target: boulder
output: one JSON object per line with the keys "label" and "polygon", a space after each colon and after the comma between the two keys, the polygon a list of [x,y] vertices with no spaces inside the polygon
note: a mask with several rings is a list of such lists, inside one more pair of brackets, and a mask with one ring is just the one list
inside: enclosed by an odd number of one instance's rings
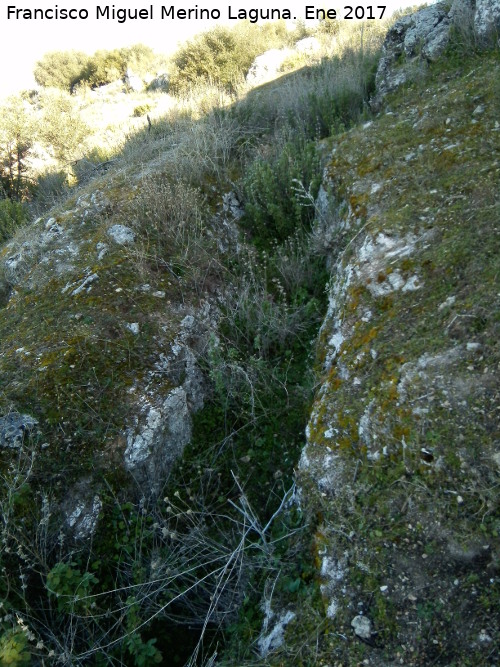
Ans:
{"label": "boulder", "polygon": [[281,66],[286,59],[296,52],[291,49],[271,49],[256,57],[248,72],[246,79],[247,83],[252,86],[260,85],[275,78],[279,72]]}
{"label": "boulder", "polygon": [[141,78],[137,75],[129,68],[126,72],[123,81],[126,87],[129,91],[136,92],[140,92],[144,90],[144,83]]}
{"label": "boulder", "polygon": [[295,47],[296,51],[303,53],[314,53],[320,50],[321,44],[319,40],[315,37],[308,37],[300,40],[296,42]]}
{"label": "boulder", "polygon": [[376,76],[376,93],[371,102],[374,111],[379,111],[387,94],[415,77],[429,62],[433,62],[440,58],[448,44],[453,29],[463,36],[463,40],[470,40],[471,45],[476,44],[486,46],[498,37],[500,30],[500,0],[454,0],[450,7],[449,3],[439,2],[422,9],[397,21],[388,32],[384,45]]}
{"label": "boulder", "polygon": [[0,447],[12,449],[18,449],[21,447],[25,434],[30,433],[39,422],[29,415],[13,412],[4,416],[0,417]]}
{"label": "boulder", "polygon": [[474,29],[477,37],[480,43],[487,43],[493,40],[498,40],[500,35],[500,0],[477,0],[474,18]]}
{"label": "boulder", "polygon": [[108,234],[116,243],[120,245],[124,245],[129,243],[133,243],[135,239],[135,234],[129,227],[119,224],[111,226],[108,230]]}
{"label": "boulder", "polygon": [[382,57],[379,62],[376,77],[376,94],[372,100],[372,107],[375,111],[379,110],[386,95],[396,89],[407,81],[415,76],[415,71],[424,66],[426,61],[434,61],[439,57],[448,44],[450,29],[450,20],[447,7],[444,3],[437,3],[398,20],[388,32],[383,47]]}
{"label": "boulder", "polygon": [[169,91],[170,79],[168,73],[159,74],[150,81],[148,85],[148,90],[153,91],[158,91],[167,93]]}

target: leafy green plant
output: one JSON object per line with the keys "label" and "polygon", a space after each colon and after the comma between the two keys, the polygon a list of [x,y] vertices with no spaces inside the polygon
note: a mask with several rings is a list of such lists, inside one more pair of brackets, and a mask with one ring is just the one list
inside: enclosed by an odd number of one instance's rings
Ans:
{"label": "leafy green plant", "polygon": [[82,573],[75,562],[63,562],[61,561],[54,566],[47,575],[46,585],[50,596],[54,596],[57,600],[57,606],[59,611],[67,611],[75,609],[82,610],[88,609],[90,605],[89,601],[86,599],[94,585],[98,584],[98,579],[89,571]]}
{"label": "leafy green plant", "polygon": [[31,655],[28,644],[28,638],[26,632],[21,629],[14,628],[4,633],[0,638],[0,664],[4,667],[20,667],[31,664]]}

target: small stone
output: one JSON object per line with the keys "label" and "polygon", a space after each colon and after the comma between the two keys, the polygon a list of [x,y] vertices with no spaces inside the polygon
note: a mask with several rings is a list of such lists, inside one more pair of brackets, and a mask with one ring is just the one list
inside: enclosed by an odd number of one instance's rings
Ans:
{"label": "small stone", "polygon": [[478,637],[479,642],[487,644],[491,643],[493,641],[491,636],[487,634],[486,630],[482,629],[479,634]]}
{"label": "small stone", "polygon": [[135,233],[129,227],[122,225],[117,224],[110,227],[107,232],[108,234],[117,244],[122,245],[129,243],[133,243],[135,240]]}
{"label": "small stone", "polygon": [[136,335],[139,334],[139,324],[135,322],[133,323],[128,323],[126,324],[126,328],[129,329],[132,333]]}
{"label": "small stone", "polygon": [[354,633],[359,637],[366,640],[371,638],[372,634],[372,626],[371,622],[366,616],[358,615],[352,620],[351,625],[354,629]]}
{"label": "small stone", "polygon": [[383,592],[383,593],[388,591],[388,586],[386,585],[382,585],[384,586],[380,586],[380,591]]}
{"label": "small stone", "polygon": [[473,114],[474,116],[483,114],[485,110],[485,106],[483,105],[478,105],[474,111],[473,110]]}
{"label": "small stone", "polygon": [[456,301],[456,296],[450,296],[442,303],[438,306],[438,311],[441,311],[446,308],[453,306]]}
{"label": "small stone", "polygon": [[98,253],[98,260],[100,260],[107,254],[108,250],[108,246],[106,243],[100,242],[96,244],[96,249]]}

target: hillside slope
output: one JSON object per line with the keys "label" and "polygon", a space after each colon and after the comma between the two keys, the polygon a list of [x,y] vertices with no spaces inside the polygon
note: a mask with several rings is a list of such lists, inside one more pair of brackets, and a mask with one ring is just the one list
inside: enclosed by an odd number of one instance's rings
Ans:
{"label": "hillside slope", "polygon": [[[497,665],[499,586],[499,379],[500,59],[496,43],[481,51],[453,32],[452,9],[476,10],[491,28],[498,2],[455,0],[451,11],[443,2],[394,24],[386,41],[374,91],[383,26],[353,25],[333,36],[330,57],[256,88],[236,103],[213,87],[200,93],[199,107],[176,109],[126,141],[120,154],[102,164],[52,210],[18,230],[0,250],[0,566],[5,574],[0,580],[0,661],[6,664],[243,666],[440,665]],[[385,89],[380,73],[394,75]]]}
{"label": "hillside slope", "polygon": [[498,643],[499,563],[499,393],[500,147],[500,63],[497,53],[476,57],[443,58],[428,73],[388,98],[379,116],[334,141],[326,170],[321,223],[332,248],[328,312],[321,329],[318,345],[320,386],[307,429],[307,442],[299,467],[302,504],[317,525],[314,544],[327,620],[325,636],[329,664],[472,665],[496,664]]}

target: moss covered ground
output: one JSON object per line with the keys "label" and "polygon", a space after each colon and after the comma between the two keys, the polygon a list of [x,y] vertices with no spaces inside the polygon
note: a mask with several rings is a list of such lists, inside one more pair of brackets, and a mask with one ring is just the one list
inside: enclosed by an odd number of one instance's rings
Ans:
{"label": "moss covered ground", "polygon": [[[480,56],[450,56],[431,67],[427,74],[390,97],[379,116],[332,141],[332,158],[327,169],[335,216],[331,223],[337,234],[331,290],[333,307],[323,325],[318,345],[320,390],[312,410],[306,461],[299,471],[312,521],[318,526],[313,544],[326,608],[331,609],[315,651],[297,649],[296,634],[307,625],[307,615],[289,626],[290,652],[283,663],[278,659],[271,664],[492,665],[497,661],[499,588],[498,571],[500,518],[498,510],[499,310],[500,129],[498,119],[500,100],[498,51]],[[363,640],[355,635],[350,621],[361,613],[371,621],[371,634]]]}

